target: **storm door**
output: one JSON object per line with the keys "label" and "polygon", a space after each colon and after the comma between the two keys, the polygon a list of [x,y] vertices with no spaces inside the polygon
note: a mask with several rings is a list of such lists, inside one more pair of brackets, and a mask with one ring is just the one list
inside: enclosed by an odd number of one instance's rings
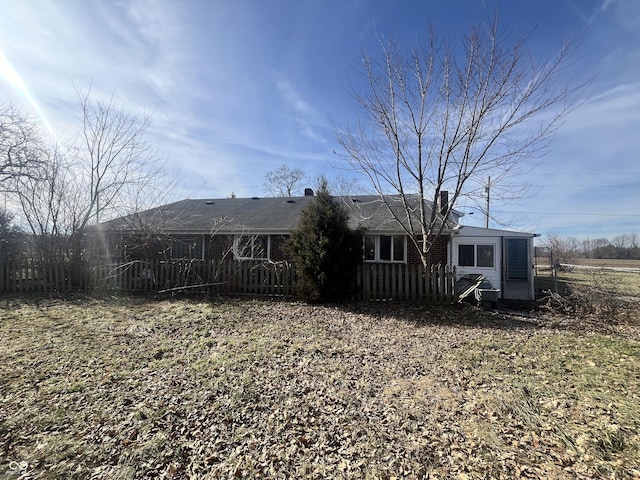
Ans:
{"label": "storm door", "polygon": [[531,299],[531,280],[532,270],[530,258],[529,246],[530,242],[529,238],[517,237],[504,237],[503,289],[503,298],[507,299],[522,300],[527,300]]}

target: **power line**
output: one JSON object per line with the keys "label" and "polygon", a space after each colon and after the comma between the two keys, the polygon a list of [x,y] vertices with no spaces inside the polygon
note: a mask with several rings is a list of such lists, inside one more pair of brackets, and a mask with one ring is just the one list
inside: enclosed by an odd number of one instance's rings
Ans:
{"label": "power line", "polygon": [[557,215],[580,216],[597,216],[620,217],[640,217],[640,214],[620,214],[607,212],[597,213],[592,213],[560,212],[541,212],[519,211],[499,211],[500,213],[505,214],[521,214],[544,215]]}
{"label": "power line", "polygon": [[598,178],[610,176],[608,177],[636,177],[640,176],[640,172],[598,172],[590,171],[588,172],[562,173],[526,173],[525,176],[530,177],[528,176],[548,177],[548,178],[564,176],[575,177],[579,176],[594,177]]}
{"label": "power line", "polygon": [[640,184],[585,184],[574,184],[576,183],[568,184],[557,184],[528,184],[529,186],[534,187],[541,187],[545,188],[554,187],[560,187],[564,188],[571,187],[582,187],[605,188],[640,188]]}

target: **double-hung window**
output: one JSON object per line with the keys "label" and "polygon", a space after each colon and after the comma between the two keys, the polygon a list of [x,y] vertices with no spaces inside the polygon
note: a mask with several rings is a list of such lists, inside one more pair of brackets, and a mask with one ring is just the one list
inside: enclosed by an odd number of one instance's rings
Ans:
{"label": "double-hung window", "polygon": [[268,235],[241,235],[236,238],[235,245],[235,255],[237,259],[252,260],[258,259],[259,260],[265,260],[270,258],[269,254],[270,252],[270,239]]}
{"label": "double-hung window", "polygon": [[494,245],[484,245],[462,244],[458,246],[458,265],[461,266],[485,268],[493,268],[495,264],[494,258],[495,256],[495,250]]}
{"label": "double-hung window", "polygon": [[364,260],[370,262],[406,262],[406,237],[401,235],[365,235],[364,240]]}

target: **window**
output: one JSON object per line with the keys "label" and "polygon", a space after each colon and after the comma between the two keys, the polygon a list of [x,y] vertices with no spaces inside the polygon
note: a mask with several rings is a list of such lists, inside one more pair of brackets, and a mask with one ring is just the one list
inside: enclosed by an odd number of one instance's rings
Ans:
{"label": "window", "polygon": [[365,235],[364,240],[364,260],[371,262],[406,262],[406,240],[405,236],[395,235]]}
{"label": "window", "polygon": [[459,266],[475,266],[474,255],[474,245],[459,245],[459,257],[458,262]]}
{"label": "window", "polygon": [[239,259],[269,259],[269,254],[270,240],[268,235],[243,235],[238,237],[237,238],[235,244],[235,256]]}
{"label": "window", "polygon": [[494,245],[477,245],[477,266],[479,267],[494,268]]}
{"label": "window", "polygon": [[405,259],[405,238],[402,236],[393,236],[393,261],[403,262]]}
{"label": "window", "polygon": [[458,265],[462,266],[484,268],[494,268],[494,259],[495,245],[458,245]]}
{"label": "window", "polygon": [[197,259],[202,260],[204,257],[203,236],[179,236],[171,238],[171,258],[176,259]]}
{"label": "window", "polygon": [[365,261],[375,261],[376,257],[376,237],[366,235],[364,243],[364,257]]}
{"label": "window", "polygon": [[527,280],[529,272],[528,249],[528,243],[526,239],[522,238],[509,238],[506,243],[507,255],[507,276],[509,280]]}

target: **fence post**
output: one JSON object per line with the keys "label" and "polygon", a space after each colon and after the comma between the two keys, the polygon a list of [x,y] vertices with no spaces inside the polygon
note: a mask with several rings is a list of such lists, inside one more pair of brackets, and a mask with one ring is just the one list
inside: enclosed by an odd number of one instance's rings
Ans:
{"label": "fence post", "polygon": [[453,304],[456,300],[455,296],[456,276],[456,267],[454,266],[450,268],[450,298],[449,302]]}

